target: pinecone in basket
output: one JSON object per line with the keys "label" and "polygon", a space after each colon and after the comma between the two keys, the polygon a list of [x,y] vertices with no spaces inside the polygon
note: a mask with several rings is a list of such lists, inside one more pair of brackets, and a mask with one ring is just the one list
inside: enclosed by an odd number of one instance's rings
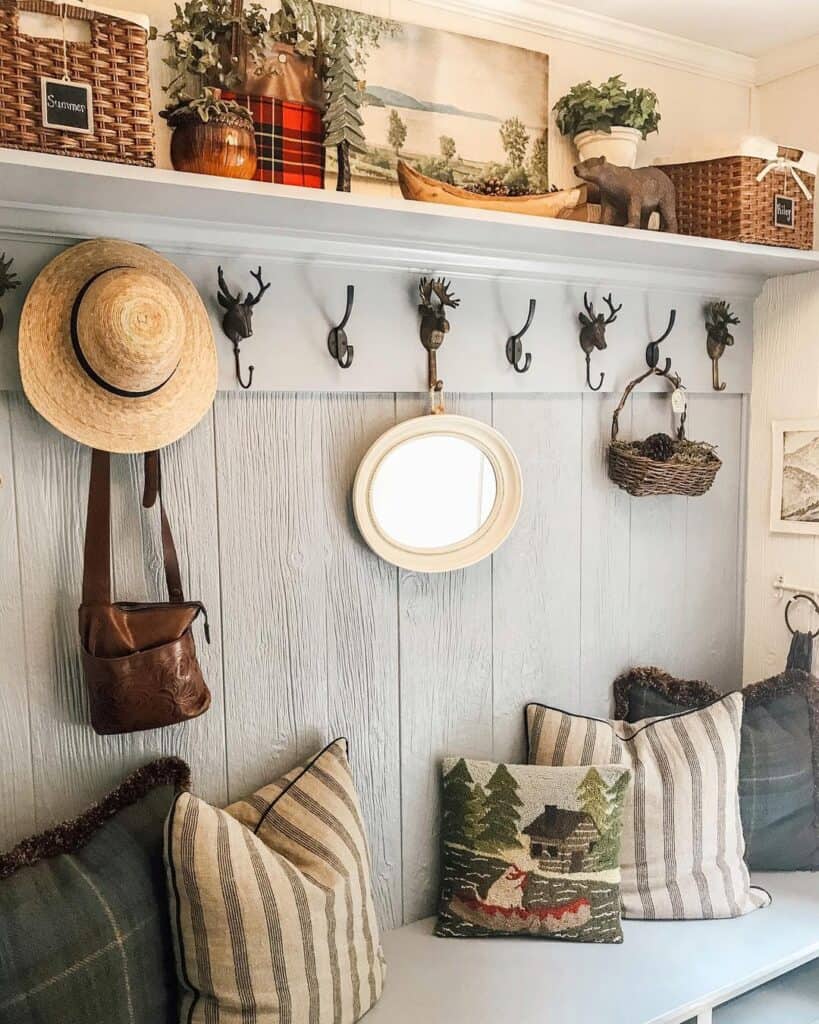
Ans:
{"label": "pinecone in basket", "polygon": [[505,196],[509,194],[509,190],[502,180],[496,177],[491,177],[481,181],[474,187],[474,191],[478,194],[490,196]]}
{"label": "pinecone in basket", "polygon": [[674,441],[670,436],[664,433],[655,433],[646,438],[640,445],[640,451],[642,455],[655,461],[661,462],[665,462],[671,459],[674,454]]}

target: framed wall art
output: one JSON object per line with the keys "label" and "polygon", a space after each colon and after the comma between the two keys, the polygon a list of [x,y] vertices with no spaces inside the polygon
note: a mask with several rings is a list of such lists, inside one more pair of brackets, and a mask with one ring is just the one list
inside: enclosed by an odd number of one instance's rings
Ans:
{"label": "framed wall art", "polygon": [[814,418],[784,421],[774,421],[772,425],[772,469],[770,530],[774,532],[819,535],[819,416]]}
{"label": "framed wall art", "polygon": [[[486,179],[505,184],[514,194],[525,189],[548,193],[549,56],[543,53],[485,39],[411,24],[320,4],[323,36],[331,41],[344,40],[350,88],[357,94],[357,138],[350,154],[352,192],[400,196],[396,166],[401,159],[421,173],[453,185],[464,186]],[[327,188],[336,188],[337,159],[334,146],[327,149]]]}

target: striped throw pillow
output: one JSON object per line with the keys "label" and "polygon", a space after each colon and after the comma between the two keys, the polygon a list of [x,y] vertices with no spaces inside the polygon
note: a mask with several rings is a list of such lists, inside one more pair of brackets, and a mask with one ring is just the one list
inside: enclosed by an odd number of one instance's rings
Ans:
{"label": "striped throw pillow", "polygon": [[350,771],[345,740],[336,740],[309,762],[223,811],[185,793],[177,799],[166,824],[166,855],[178,970],[182,987],[180,1020],[186,1024],[353,1024],[380,998],[385,969],[371,890],[369,853],[359,803]]}
{"label": "striped throw pillow", "polygon": [[624,917],[640,919],[692,919],[737,917],[769,904],[768,894],[752,887],[744,860],[744,842],[738,799],[738,766],[743,705],[741,694],[732,694],[703,709],[661,719],[650,719],[631,724],[576,716],[535,703],[526,708],[530,763],[545,765],[624,764],[632,769],[633,787],[626,802],[621,853],[621,902]]}

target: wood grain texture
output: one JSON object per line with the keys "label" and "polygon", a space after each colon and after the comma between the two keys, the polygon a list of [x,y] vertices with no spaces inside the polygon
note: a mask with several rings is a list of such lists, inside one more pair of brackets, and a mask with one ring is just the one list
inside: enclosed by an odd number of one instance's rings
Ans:
{"label": "wood grain texture", "polygon": [[377,911],[382,927],[395,927],[402,921],[401,837],[400,804],[400,704],[398,662],[397,569],[377,558],[360,539],[353,519],[351,496],[356,469],[368,446],[396,421],[394,395],[327,395],[322,397],[322,469],[326,490],[326,530],[330,541],[325,575],[327,668],[330,733],[348,737],[352,766],[367,825],[370,842]]}
{"label": "wood grain texture", "polygon": [[77,609],[80,599],[89,453],[50,428],[18,395],[12,395],[10,404],[16,466],[26,468],[16,476],[16,489],[20,563],[23,582],[23,607],[33,763],[35,825],[39,828],[74,814],[116,784],[124,773],[151,758],[147,734],[101,737],[89,725],[87,697],[80,664],[77,628]]}
{"label": "wood grain texture", "polygon": [[[631,497],[630,555],[629,560],[629,661],[631,665],[658,665],[677,675],[683,674],[686,661],[684,619],[684,595],[686,547],[686,504],[689,499],[679,496]],[[673,433],[672,414],[668,394],[647,394],[633,393],[631,439],[643,438],[657,431]],[[619,595],[613,594],[610,599],[617,600]]]}
{"label": "wood grain texture", "polygon": [[[375,900],[385,927],[430,913],[436,900],[439,760],[451,754],[518,759],[524,755],[522,704],[540,698],[593,714],[607,713],[611,680],[627,664],[652,661],[683,675],[705,675],[720,684],[738,673],[741,632],[734,594],[740,588],[743,400],[729,395],[692,399],[692,431],[717,441],[726,466],[707,499],[632,499],[609,482],[603,457],[615,395],[447,396],[448,409],[491,422],[511,441],[524,470],[524,505],[518,526],[494,558],[457,573],[427,576],[395,570],[365,548],[353,523],[349,494],[357,464],[370,443],[393,422],[427,411],[427,396],[254,393],[218,396],[212,415],[163,455],[168,506],[190,594],[208,605],[214,643],[208,649],[197,626],[197,646],[214,699],[212,710],[194,723],[129,737],[98,737],[90,728],[78,657],[77,626],[89,454],[48,427],[17,395],[4,396],[0,412],[0,474],[6,481],[9,443],[14,459],[13,488],[0,487],[0,538],[13,540],[0,557],[18,576],[2,573],[0,599],[12,612],[0,620],[2,652],[12,657],[18,639],[20,682],[0,712],[0,730],[11,734],[15,746],[0,748],[0,846],[72,813],[113,786],[126,770],[158,753],[177,753],[191,762],[196,790],[218,803],[247,793],[310,755],[335,735],[347,735],[372,845]],[[139,599],[163,594],[156,514],[139,510],[142,471],[139,458],[114,460],[113,527],[117,594]],[[623,433],[633,436],[669,426],[667,398],[641,394],[624,414]],[[23,712],[31,708],[30,756]]]}
{"label": "wood grain texture", "polygon": [[2,695],[0,702],[0,849],[29,833],[34,828],[34,808],[33,773],[29,715],[24,624],[22,609],[22,585],[18,543],[18,524],[15,499],[15,466],[10,409],[13,400],[9,394],[0,394],[0,653],[0,691]]}
{"label": "wood grain texture", "polygon": [[686,552],[683,597],[683,645],[688,676],[708,681],[719,690],[734,690],[743,683],[736,670],[741,663],[740,632],[736,627],[738,579],[741,574],[744,526],[744,516],[741,506],[741,458],[742,396],[714,395],[691,395],[688,412],[693,438],[715,444],[723,464],[710,490],[702,497],[688,499],[686,511]]}
{"label": "wood grain texture", "polygon": [[[492,651],[492,561],[488,559],[465,570],[440,574],[420,574],[401,570],[399,577],[399,601],[401,712],[403,877],[405,920],[413,920],[430,913],[435,905],[438,873],[440,761],[445,756],[456,752],[475,757],[491,757],[493,740]],[[491,423],[491,400],[487,397],[450,395],[445,396],[447,412],[470,416]],[[402,420],[426,411],[428,399],[400,397],[397,402],[397,419]]]}
{"label": "wood grain texture", "polygon": [[[588,715],[608,717],[611,711],[611,682],[619,672],[630,666],[631,509],[634,499],[610,481],[608,476],[607,451],[611,436],[611,417],[620,399],[620,395],[599,396],[588,393],[583,396],[582,447],[582,536],[580,678],[579,710]],[[624,436],[632,436],[632,407],[629,402],[620,417],[620,425]]]}
{"label": "wood grain texture", "polygon": [[577,708],[580,689],[580,664],[582,477],[577,468],[581,461],[582,425],[582,396],[540,397],[517,398],[498,396],[494,398],[494,426],[507,438],[520,460],[524,483],[521,516],[511,536],[493,558],[493,592],[494,758],[519,762],[525,759],[525,742],[521,725],[523,705],[532,700],[548,702],[560,707]]}
{"label": "wood grain texture", "polygon": [[228,776],[228,794],[231,801],[251,792],[323,746],[329,735],[329,698],[327,678],[327,617],[326,564],[330,554],[326,484],[322,470],[322,406],[320,396],[290,396],[255,393],[240,397],[220,395],[216,404],[217,470]]}

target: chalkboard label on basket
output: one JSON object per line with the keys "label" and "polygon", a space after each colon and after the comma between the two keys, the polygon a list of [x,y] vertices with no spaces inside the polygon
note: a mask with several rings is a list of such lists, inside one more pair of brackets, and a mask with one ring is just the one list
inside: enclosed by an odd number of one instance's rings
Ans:
{"label": "chalkboard label on basket", "polygon": [[50,78],[41,78],[42,119],[44,127],[64,131],[91,134],[93,130],[93,112],[92,89],[89,84]]}
{"label": "chalkboard label on basket", "polygon": [[784,228],[795,229],[795,199],[782,195],[776,195],[774,201],[774,226]]}

